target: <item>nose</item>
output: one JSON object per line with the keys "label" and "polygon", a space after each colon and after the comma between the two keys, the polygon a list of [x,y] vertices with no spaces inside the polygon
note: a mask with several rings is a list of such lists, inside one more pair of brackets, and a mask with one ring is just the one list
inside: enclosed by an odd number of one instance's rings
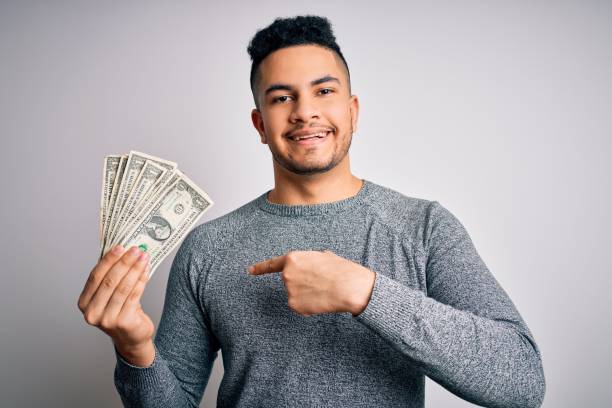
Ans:
{"label": "nose", "polygon": [[306,96],[300,96],[293,105],[294,108],[291,113],[290,118],[290,123],[295,123],[299,122],[308,123],[313,119],[320,119],[320,113],[318,108],[313,98]]}

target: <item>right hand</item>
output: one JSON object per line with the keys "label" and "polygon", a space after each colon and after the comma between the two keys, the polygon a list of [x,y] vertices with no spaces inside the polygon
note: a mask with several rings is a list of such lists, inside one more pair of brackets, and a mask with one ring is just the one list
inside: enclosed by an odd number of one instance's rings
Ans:
{"label": "right hand", "polygon": [[140,300],[149,279],[150,266],[148,262],[149,258],[148,254],[134,247],[127,251],[123,247],[117,246],[107,253],[96,265],[91,272],[83,290],[78,300],[78,306],[88,324],[99,328],[111,337],[119,353],[131,363],[140,366],[148,366],[152,363],[155,356],[155,351],[152,340],[155,328],[153,322],[141,307]]}

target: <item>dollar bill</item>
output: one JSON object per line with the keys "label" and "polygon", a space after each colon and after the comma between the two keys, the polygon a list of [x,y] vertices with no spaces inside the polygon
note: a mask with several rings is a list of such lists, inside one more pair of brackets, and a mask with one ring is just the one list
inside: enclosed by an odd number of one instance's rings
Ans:
{"label": "dollar bill", "polygon": [[144,167],[147,159],[159,165],[168,169],[176,168],[176,163],[172,162],[140,152],[135,151],[131,151],[128,156],[126,165],[119,188],[111,215],[111,221],[107,235],[107,239],[112,240],[115,235],[121,213],[131,193],[135,183]]}
{"label": "dollar bill", "polygon": [[123,176],[121,180],[116,198],[111,214],[111,220],[108,233],[107,234],[107,238],[112,238],[119,215],[125,201],[129,195],[132,187],[136,179],[144,166],[146,159],[130,152],[126,165]]}
{"label": "dollar bill", "polygon": [[113,182],[111,191],[110,195],[108,199],[107,211],[103,229],[104,233],[104,241],[102,245],[102,249],[101,254],[105,252],[105,247],[107,242],[108,232],[110,225],[112,214],[112,209],[114,206],[121,181],[125,168],[127,161],[128,155],[122,155],[119,163],[115,178]]}
{"label": "dollar bill", "polygon": [[146,217],[150,210],[157,201],[174,182],[179,178],[182,173],[177,169],[172,169],[162,175],[152,188],[145,198],[138,203],[132,213],[132,216],[125,221],[116,235],[114,240],[107,245],[106,250],[117,244],[125,236],[127,232],[131,230],[135,227]]}
{"label": "dollar bill", "polygon": [[151,275],[164,259],[178,244],[201,217],[214,204],[209,196],[178,168],[176,163],[137,151],[132,151],[126,155],[109,155],[104,158],[102,188],[100,199],[100,258],[117,243],[127,248],[135,245],[150,253]]}
{"label": "dollar bill", "polygon": [[104,227],[108,213],[108,204],[112,190],[113,185],[117,171],[118,170],[121,157],[120,155],[109,155],[104,158],[103,175],[103,186],[101,195],[100,212],[100,242],[103,246],[104,232]]}
{"label": "dollar bill", "polygon": [[125,222],[128,219],[132,216],[137,203],[144,199],[149,191],[154,185],[157,180],[168,170],[160,166],[149,160],[147,160],[136,180],[132,189],[117,219],[116,224],[118,227],[110,238],[112,244],[116,238],[117,232]]}
{"label": "dollar bill", "polygon": [[137,246],[149,253],[151,269],[148,275],[152,275],[161,262],[176,246],[200,218],[213,204],[209,196],[199,188],[183,173],[177,172],[173,182],[161,195],[138,224],[126,234],[119,243],[125,247]]}

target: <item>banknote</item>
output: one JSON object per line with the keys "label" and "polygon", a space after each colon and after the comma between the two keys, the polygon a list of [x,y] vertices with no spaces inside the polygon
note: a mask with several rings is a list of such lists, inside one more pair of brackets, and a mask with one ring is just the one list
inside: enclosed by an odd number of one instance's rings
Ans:
{"label": "banknote", "polygon": [[111,214],[111,222],[109,228],[108,237],[112,238],[115,226],[118,220],[123,204],[131,192],[131,188],[147,160],[143,157],[129,153],[124,172],[120,183]]}
{"label": "banknote", "polygon": [[176,163],[137,151],[132,151],[126,155],[109,155],[104,158],[102,190],[100,201],[100,258],[114,246],[120,244],[126,248],[137,246],[150,255],[150,276],[161,263],[183,239],[208,209],[212,208],[213,202],[206,192],[197,186],[189,177],[179,170]]}
{"label": "banknote", "polygon": [[[182,173],[178,169],[174,169],[163,175],[153,188],[153,190],[143,201],[142,199],[133,212],[132,216],[120,227],[120,231],[116,236],[124,237],[126,233],[140,223],[144,217],[146,217],[152,207],[171,185],[179,178]],[[108,242],[107,249],[109,249],[118,243],[116,239]]]}
{"label": "banknote", "polygon": [[162,194],[139,224],[126,234],[119,243],[125,247],[137,246],[150,254],[151,275],[164,258],[170,253],[201,217],[213,204],[209,196],[195,185],[187,176],[181,173],[169,188]]}
{"label": "banknote", "polygon": [[110,188],[110,194],[107,201],[105,218],[103,228],[103,232],[102,253],[106,252],[106,248],[105,245],[107,241],[107,235],[111,221],[112,217],[112,209],[116,200],[117,195],[127,160],[127,155],[121,155],[119,163],[118,168],[115,174],[115,177],[112,184],[112,188]]}
{"label": "banknote", "polygon": [[[147,194],[154,185],[157,180],[168,170],[158,165],[151,161],[147,160],[134,183],[130,193],[126,199],[118,216],[115,225],[122,226],[129,217],[131,217],[136,205],[143,199],[145,199]],[[118,227],[110,233],[111,243],[116,236]]]}
{"label": "banknote", "polygon": [[117,155],[109,155],[104,158],[103,175],[103,182],[100,207],[100,239],[102,242],[104,234],[104,226],[108,211],[108,203],[117,171],[119,167],[121,156]]}
{"label": "banknote", "polygon": [[106,236],[109,240],[109,244],[111,244],[121,219],[121,214],[130,195],[137,179],[142,171],[147,160],[154,162],[154,163],[167,169],[173,169],[177,167],[176,163],[172,162],[140,152],[132,151],[128,155],[127,160],[118,189],[112,211],[111,218],[111,222]]}

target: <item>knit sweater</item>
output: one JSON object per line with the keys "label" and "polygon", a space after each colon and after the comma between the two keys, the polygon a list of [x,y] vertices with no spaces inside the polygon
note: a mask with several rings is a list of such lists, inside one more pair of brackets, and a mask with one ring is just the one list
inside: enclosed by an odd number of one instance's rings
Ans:
{"label": "knit sweater", "polygon": [[[465,400],[487,407],[540,407],[546,389],[539,348],[516,307],[483,262],[462,223],[439,202],[411,197],[366,180],[356,195],[336,202],[302,205],[285,205],[269,202],[266,193],[230,213],[202,224],[190,232],[179,248],[169,274],[164,307],[154,342],[156,354],[151,367],[136,367],[126,362],[116,351],[115,385],[125,406],[160,407],[197,407],[205,390],[215,357],[220,349],[225,372],[218,391],[217,407],[424,407],[424,375]],[[245,271],[249,265],[293,250],[327,250],[375,271],[375,281],[369,302],[361,314],[335,313],[301,316],[289,308],[282,278],[278,273],[254,276]]]}

